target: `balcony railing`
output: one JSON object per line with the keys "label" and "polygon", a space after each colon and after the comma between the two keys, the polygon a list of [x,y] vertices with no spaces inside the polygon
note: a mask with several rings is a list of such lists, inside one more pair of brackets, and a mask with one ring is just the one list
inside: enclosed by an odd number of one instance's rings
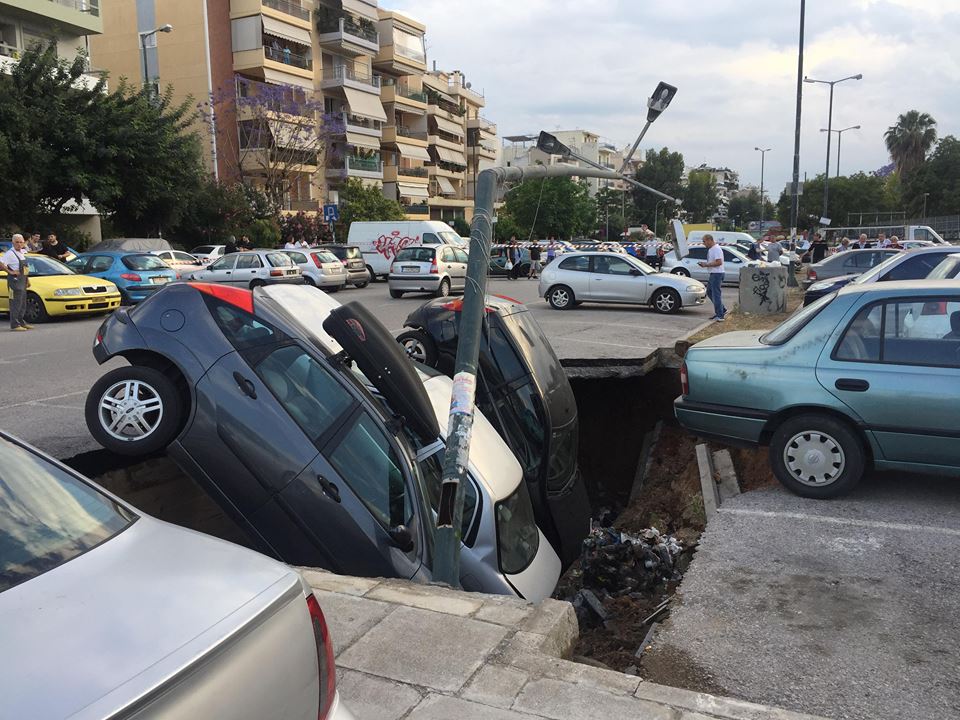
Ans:
{"label": "balcony railing", "polygon": [[415,131],[405,126],[399,125],[395,125],[396,135],[414,139],[427,141],[428,136],[427,132]]}
{"label": "balcony railing", "polygon": [[347,159],[348,166],[350,169],[369,172],[382,172],[382,162],[380,159],[372,158],[362,158],[350,156]]}
{"label": "balcony railing", "polygon": [[287,211],[304,212],[314,212],[319,210],[319,202],[315,199],[313,200],[284,200],[282,209]]}
{"label": "balcony railing", "polygon": [[336,33],[353,36],[374,44],[378,44],[378,33],[371,27],[367,27],[349,18],[325,18],[318,21],[317,28],[321,34]]}
{"label": "balcony railing", "polygon": [[480,128],[488,131],[495,132],[496,130],[496,124],[481,116],[477,117],[478,124]]}
{"label": "balcony railing", "polygon": [[346,65],[336,65],[331,68],[325,68],[323,72],[323,80],[349,80],[362,83],[367,84],[375,88],[380,88],[381,84],[380,76],[368,74],[366,71],[359,71]]}
{"label": "balcony railing", "polygon": [[385,87],[394,87],[395,93],[405,98],[411,99],[419,102],[426,103],[428,99],[426,93],[422,91],[414,91],[403,85],[399,84],[393,81],[383,83]]}
{"label": "balcony railing", "polygon": [[99,17],[100,13],[99,6],[99,0],[49,0],[56,4],[67,7],[72,8],[81,12],[88,13],[93,16]]}
{"label": "balcony railing", "polygon": [[309,9],[305,8],[298,2],[287,0],[262,0],[263,5],[303,20],[309,20]]}
{"label": "balcony railing", "polygon": [[381,122],[345,112],[338,113],[338,117],[342,122],[345,127],[356,127],[379,132],[381,129]]}
{"label": "balcony railing", "polygon": [[430,210],[429,205],[425,204],[414,204],[403,206],[403,209],[406,214],[413,214],[422,215],[429,214]]}
{"label": "balcony railing", "polygon": [[270,60],[308,70],[312,69],[312,58],[309,54],[303,53],[295,53],[288,48],[276,47],[264,45],[265,57]]}
{"label": "balcony railing", "polygon": [[424,177],[428,177],[429,174],[427,168],[423,167],[406,167],[400,166],[397,171],[398,175],[410,177],[416,177],[420,178]]}

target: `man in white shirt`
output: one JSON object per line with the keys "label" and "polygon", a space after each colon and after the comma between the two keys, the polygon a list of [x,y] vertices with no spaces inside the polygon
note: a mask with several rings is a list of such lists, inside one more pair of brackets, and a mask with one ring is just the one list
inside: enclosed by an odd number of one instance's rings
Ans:
{"label": "man in white shirt", "polygon": [[882,248],[886,248],[890,246],[891,242],[882,231],[878,234],[877,247]]}
{"label": "man in white shirt", "polygon": [[293,250],[297,249],[297,245],[291,237],[284,245],[284,249],[289,250]]}
{"label": "man in white shirt", "polygon": [[770,243],[767,248],[767,261],[771,263],[778,263],[783,249],[780,236],[775,241]]}
{"label": "man in white shirt", "polygon": [[722,249],[715,242],[712,234],[705,234],[702,241],[707,250],[707,260],[699,262],[698,265],[708,269],[708,295],[715,309],[715,314],[712,320],[723,322],[727,313],[722,300],[722,282],[724,275],[724,257]]}
{"label": "man in white shirt", "polygon": [[14,234],[12,238],[12,247],[0,256],[0,267],[7,275],[10,327],[12,331],[22,331],[33,328],[25,322],[25,307],[26,291],[29,286],[28,271],[25,255],[26,249],[26,242],[22,234]]}

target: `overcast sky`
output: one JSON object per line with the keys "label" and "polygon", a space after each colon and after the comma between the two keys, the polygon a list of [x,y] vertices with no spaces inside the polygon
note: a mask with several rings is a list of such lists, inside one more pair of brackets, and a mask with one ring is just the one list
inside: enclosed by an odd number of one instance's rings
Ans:
{"label": "overcast sky", "polygon": [[[775,201],[792,174],[799,15],[799,0],[420,0],[381,0],[382,6],[408,13],[427,25],[427,59],[445,70],[460,69],[487,100],[486,116],[497,124],[501,136],[557,129],[588,128],[620,146],[633,142],[642,126],[648,97],[660,79],[679,87],[672,105],[649,130],[642,146],[682,151],[687,165],[729,166],[740,173],[742,184],[760,184],[760,155],[753,147],[768,147],[765,184]],[[960,133],[960,0],[807,0],[804,74],[829,81],[862,72],[864,79],[835,86],[833,128],[863,125],[842,135],[841,174],[874,170],[889,162],[882,135],[900,113],[913,108],[930,113],[937,120],[940,135]],[[822,173],[826,158],[826,133],[829,87],[804,84],[800,173]],[[836,172],[836,137],[834,133],[830,175]]]}

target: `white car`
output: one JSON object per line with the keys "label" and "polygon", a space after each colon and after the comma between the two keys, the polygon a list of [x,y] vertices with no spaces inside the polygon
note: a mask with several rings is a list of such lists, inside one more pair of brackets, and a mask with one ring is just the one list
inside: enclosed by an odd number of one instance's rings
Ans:
{"label": "white car", "polygon": [[210,263],[225,255],[226,245],[204,245],[193,248],[189,253],[205,264]]}
{"label": "white car", "polygon": [[336,292],[344,287],[348,280],[349,274],[345,266],[336,256],[329,252],[321,249],[290,250],[284,249],[282,252],[289,256],[302,272],[305,283],[321,289],[329,293]]}
{"label": "white car", "polygon": [[585,301],[650,305],[658,313],[674,313],[685,307],[703,304],[706,297],[706,288],[701,282],[675,274],[659,273],[649,265],[629,255],[613,252],[578,251],[565,254],[543,269],[540,276],[539,295],[547,300],[554,309],[565,310]]}
{"label": "white car", "polygon": [[285,252],[280,250],[254,250],[225,255],[211,264],[189,273],[181,273],[181,279],[208,283],[223,283],[252,289],[260,286],[276,284],[302,284],[304,280],[301,270]]}
{"label": "white car", "polygon": [[[688,254],[678,261],[675,252],[668,253],[664,256],[663,271],[682,276],[689,277],[704,281],[708,279],[709,272],[708,268],[700,267],[699,263],[707,261],[707,248],[702,245],[693,245],[688,248]],[[739,284],[739,274],[742,267],[763,265],[761,261],[751,260],[737,249],[727,246],[721,246],[724,256],[724,283]]]}
{"label": "white car", "polygon": [[201,267],[203,263],[200,259],[186,252],[174,250],[156,250],[150,252],[162,260],[169,266],[179,273],[191,272]]}

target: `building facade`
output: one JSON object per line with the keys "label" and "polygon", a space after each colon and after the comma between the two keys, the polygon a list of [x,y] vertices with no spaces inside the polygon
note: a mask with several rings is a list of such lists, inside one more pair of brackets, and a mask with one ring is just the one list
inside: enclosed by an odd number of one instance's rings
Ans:
{"label": "building facade", "polygon": [[730,201],[737,193],[739,189],[739,177],[738,173],[726,167],[712,167],[702,163],[699,167],[685,169],[684,180],[688,177],[690,172],[707,172],[712,176],[716,188],[718,200],[718,206],[714,216],[714,221],[727,219]]}

